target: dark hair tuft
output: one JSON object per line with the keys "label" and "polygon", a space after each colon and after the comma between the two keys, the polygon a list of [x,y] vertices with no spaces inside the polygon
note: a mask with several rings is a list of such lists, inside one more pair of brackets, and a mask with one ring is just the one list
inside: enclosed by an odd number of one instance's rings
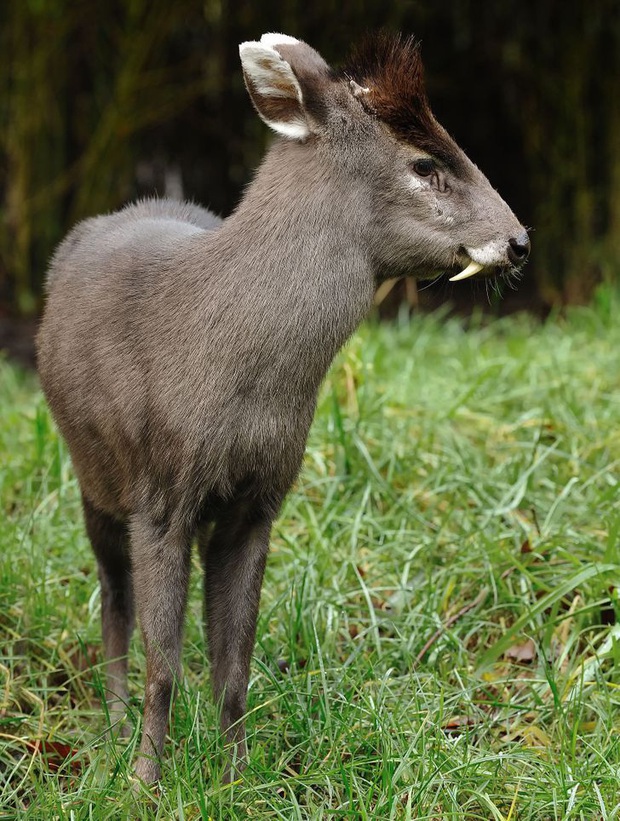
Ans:
{"label": "dark hair tuft", "polygon": [[459,151],[454,142],[444,129],[439,125],[432,114],[426,93],[419,42],[413,38],[386,32],[367,36],[353,52],[340,71],[340,76],[354,81],[361,86],[370,89],[369,93],[360,96],[360,100],[367,109],[388,125],[398,138],[411,143],[432,155],[449,167],[458,165]]}

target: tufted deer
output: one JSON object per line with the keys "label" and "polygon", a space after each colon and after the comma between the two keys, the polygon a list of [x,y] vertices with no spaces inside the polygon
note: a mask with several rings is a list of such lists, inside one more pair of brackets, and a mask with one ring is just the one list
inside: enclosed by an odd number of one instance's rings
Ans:
{"label": "tufted deer", "polygon": [[69,447],[82,494],[87,531],[98,562],[110,716],[120,721],[127,699],[127,652],[136,609],[146,649],[147,665],[143,732],[135,773],[146,782],[158,779],[173,683],[180,673],[180,650],[193,538],[197,539],[204,570],[204,594],[213,691],[221,706],[221,725],[239,760],[245,756],[244,712],[261,586],[272,523],[300,468],[319,387],[334,356],[366,314],[383,279],[404,274],[426,279],[448,271],[453,279],[511,272],[523,263],[529,251],[528,235],[490,183],[432,116],[425,94],[419,48],[413,40],[383,35],[369,39],[340,71],[332,70],[311,46],[285,35],[269,34],[239,47],[245,83],[258,114],[278,135],[236,211],[224,222],[199,207],[162,200],[145,201],[78,224],[59,247],[49,269],[47,306],[38,338],[39,371],[48,402]]}

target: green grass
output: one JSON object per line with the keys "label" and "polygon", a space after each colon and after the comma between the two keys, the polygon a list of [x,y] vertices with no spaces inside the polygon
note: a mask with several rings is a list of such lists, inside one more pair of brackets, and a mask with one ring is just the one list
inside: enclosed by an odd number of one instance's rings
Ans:
{"label": "green grass", "polygon": [[[104,736],[98,588],[94,564],[83,530],[76,481],[33,377],[0,365],[0,818],[56,818],[503,819],[618,818],[620,813],[620,626],[618,541],[620,533],[620,301],[607,293],[595,305],[539,325],[527,317],[470,325],[430,316],[362,329],[336,361],[325,384],[303,471],[277,525],[265,582],[249,695],[249,768],[234,785],[222,784],[223,755],[205,662],[198,563],[194,562],[184,655],[184,681],[176,701],[157,804],[130,792],[131,762],[139,731],[145,662],[138,637],[131,648],[132,739],[114,743]],[[48,757],[36,749],[37,739],[47,742]]]}

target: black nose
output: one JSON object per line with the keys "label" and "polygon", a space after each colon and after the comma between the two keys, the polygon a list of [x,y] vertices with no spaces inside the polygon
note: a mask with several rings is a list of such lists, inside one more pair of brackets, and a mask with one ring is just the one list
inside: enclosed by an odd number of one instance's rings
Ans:
{"label": "black nose", "polygon": [[521,265],[525,262],[529,255],[530,249],[530,241],[527,232],[524,231],[515,238],[514,237],[509,239],[509,246],[507,250],[508,257],[511,263],[515,265]]}

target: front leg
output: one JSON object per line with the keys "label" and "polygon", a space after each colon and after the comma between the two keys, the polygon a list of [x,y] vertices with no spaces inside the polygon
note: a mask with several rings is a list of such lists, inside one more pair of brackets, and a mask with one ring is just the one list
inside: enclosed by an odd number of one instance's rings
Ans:
{"label": "front leg", "polygon": [[[205,570],[205,607],[213,693],[221,708],[221,727],[232,746],[231,755],[242,768],[246,753],[245,728],[242,718],[245,713],[250,664],[255,638],[261,588],[268,548],[272,517],[262,514],[248,515],[247,510],[239,510],[217,523],[207,540],[206,533],[199,537]],[[232,766],[229,775],[233,776]]]}
{"label": "front leg", "polygon": [[160,778],[160,760],[168,725],[168,716],[174,683],[181,675],[181,645],[190,566],[190,539],[181,528],[169,527],[165,532],[153,525],[148,517],[134,517],[131,526],[132,567],[138,617],[146,651],[147,673],[142,737],[135,769],[137,776],[148,783]]}

